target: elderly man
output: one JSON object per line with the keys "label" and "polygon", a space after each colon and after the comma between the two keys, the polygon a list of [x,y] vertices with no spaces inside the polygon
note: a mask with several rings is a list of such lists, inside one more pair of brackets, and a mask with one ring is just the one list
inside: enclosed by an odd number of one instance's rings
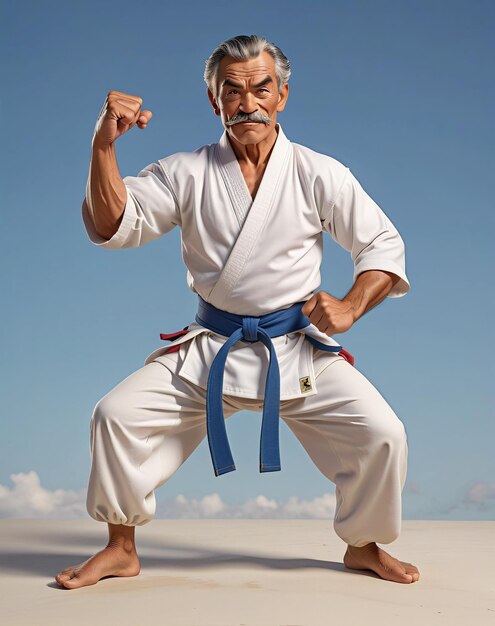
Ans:
{"label": "elderly man", "polygon": [[[115,140],[135,125],[144,130],[153,115],[137,96],[110,91],[95,126],[89,175],[82,212],[89,238],[94,244],[112,249],[139,247],[180,225],[189,287],[199,296],[196,320],[175,333],[160,335],[173,343],[154,351],[140,368],[107,393],[95,406],[90,425],[91,461],[86,509],[94,519],[108,523],[109,538],[106,547],[85,562],[58,573],[56,582],[70,589],[93,584],[105,576],[136,576],[141,569],[135,546],[135,526],[150,522],[156,512],[155,489],[165,483],[207,436],[216,477],[235,469],[225,430],[225,419],[240,410],[263,411],[260,460],[260,472],[281,470],[278,445],[279,417],[283,418],[321,472],[336,485],[335,532],[348,544],[343,560],[348,569],[371,570],[385,579],[407,584],[419,580],[418,568],[393,557],[375,544],[393,542],[401,531],[401,494],[406,477],[407,439],[403,424],[373,385],[354,366],[354,359],[331,335],[347,331],[362,315],[387,297],[401,297],[408,291],[403,242],[396,228],[346,167],[335,159],[288,140],[276,118],[288,99],[289,62],[279,48],[261,36],[238,36],[221,44],[206,62],[207,97],[225,129],[218,143],[171,155],[147,166],[135,177],[120,178],[115,153]],[[354,285],[342,300],[319,290],[323,231],[351,253],[354,264]]]}

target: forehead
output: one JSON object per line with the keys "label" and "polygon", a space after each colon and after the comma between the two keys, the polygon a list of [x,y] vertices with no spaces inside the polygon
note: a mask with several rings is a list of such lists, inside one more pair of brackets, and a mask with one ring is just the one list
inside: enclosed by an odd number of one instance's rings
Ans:
{"label": "forehead", "polygon": [[218,71],[218,79],[220,86],[225,78],[248,79],[256,77],[269,75],[276,79],[275,62],[272,56],[266,51],[262,51],[261,55],[242,61],[237,60],[232,57],[228,56],[223,57],[220,63]]}

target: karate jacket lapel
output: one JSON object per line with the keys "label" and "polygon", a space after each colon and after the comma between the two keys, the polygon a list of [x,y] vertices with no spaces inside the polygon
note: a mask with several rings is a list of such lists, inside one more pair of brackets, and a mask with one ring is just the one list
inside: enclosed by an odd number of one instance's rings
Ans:
{"label": "karate jacket lapel", "polygon": [[254,201],[252,200],[245,182],[238,162],[225,131],[216,146],[215,157],[225,184],[240,226],[240,232],[217,282],[209,294],[208,301],[213,303],[218,308],[227,309],[230,295],[240,278],[270,214],[278,188],[288,165],[292,150],[291,144],[278,124],[278,135],[271,153]]}

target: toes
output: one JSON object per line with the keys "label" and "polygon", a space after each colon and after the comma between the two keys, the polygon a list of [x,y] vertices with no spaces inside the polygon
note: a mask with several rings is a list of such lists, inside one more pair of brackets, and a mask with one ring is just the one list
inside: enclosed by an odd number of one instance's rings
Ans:
{"label": "toes", "polygon": [[69,575],[65,574],[59,574],[55,576],[55,580],[58,582],[64,582],[62,581],[67,580],[71,577]]}
{"label": "toes", "polygon": [[406,562],[400,561],[401,564],[409,571],[419,572],[418,568],[412,564],[408,562]]}
{"label": "toes", "polygon": [[80,573],[76,572],[72,578],[63,582],[64,586],[68,588],[73,588],[80,587],[84,585],[93,584],[85,580],[83,581],[80,576]]}
{"label": "toes", "polygon": [[419,575],[419,571],[416,567],[412,566],[406,566],[405,571],[406,569],[406,573]]}
{"label": "toes", "polygon": [[55,580],[60,583],[61,583],[73,577],[76,570],[76,566],[71,566],[61,571],[55,576]]}
{"label": "toes", "polygon": [[86,582],[82,582],[81,576],[81,572],[73,569],[69,569],[62,572],[55,577],[56,581],[62,586],[69,588],[73,588],[81,586],[84,584],[89,584]]}
{"label": "toes", "polygon": [[388,572],[394,576],[396,581],[401,582],[412,582],[412,575],[398,569],[393,569]]}
{"label": "toes", "polygon": [[75,588],[81,586],[81,581],[76,577],[75,577],[65,581],[63,583],[66,588]]}
{"label": "toes", "polygon": [[417,567],[409,563],[405,562],[400,562],[404,565],[406,573],[411,575],[412,577],[413,582],[415,582],[420,579],[419,578],[419,571]]}
{"label": "toes", "polygon": [[71,578],[71,573],[61,572],[55,576],[55,580],[60,584],[64,584],[63,583]]}
{"label": "toes", "polygon": [[411,574],[406,572],[402,566],[398,565],[386,565],[382,564],[381,568],[385,573],[384,577],[395,582],[409,583],[413,582],[413,578]]}
{"label": "toes", "polygon": [[399,564],[397,568],[394,568],[395,571],[404,581],[409,582],[413,582],[413,579],[412,572],[409,571],[408,568],[403,565],[399,562],[400,566]]}
{"label": "toes", "polygon": [[393,579],[397,582],[401,582],[408,583],[414,582],[411,574],[407,574],[407,573],[395,570],[395,571],[391,573],[393,574],[395,578]]}
{"label": "toes", "polygon": [[410,563],[404,562],[392,557],[392,561],[384,560],[381,564],[382,568],[387,572],[388,578],[396,582],[407,583],[411,583],[419,578],[419,573],[416,567]]}

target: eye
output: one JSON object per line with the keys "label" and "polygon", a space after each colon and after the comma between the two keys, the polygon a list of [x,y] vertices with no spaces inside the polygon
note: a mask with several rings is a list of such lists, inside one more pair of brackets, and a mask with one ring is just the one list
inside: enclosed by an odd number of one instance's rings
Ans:
{"label": "eye", "polygon": [[237,94],[238,93],[237,90],[233,89],[232,89],[228,91],[227,94],[228,95],[232,94],[233,93]]}
{"label": "eye", "polygon": [[268,89],[263,87],[264,88],[260,88],[259,91],[264,91],[269,92],[269,91]]}

